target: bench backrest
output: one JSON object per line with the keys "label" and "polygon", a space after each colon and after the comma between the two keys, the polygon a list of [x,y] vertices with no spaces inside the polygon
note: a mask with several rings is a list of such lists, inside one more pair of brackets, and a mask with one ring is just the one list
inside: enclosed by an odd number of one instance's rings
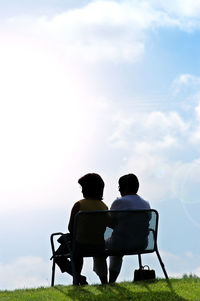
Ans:
{"label": "bench backrest", "polygon": [[75,218],[73,236],[73,254],[81,254],[84,256],[105,255],[103,254],[112,255],[123,255],[154,252],[157,247],[158,215],[158,211],[151,209],[147,210],[121,210],[99,211],[82,211],[77,214]]}

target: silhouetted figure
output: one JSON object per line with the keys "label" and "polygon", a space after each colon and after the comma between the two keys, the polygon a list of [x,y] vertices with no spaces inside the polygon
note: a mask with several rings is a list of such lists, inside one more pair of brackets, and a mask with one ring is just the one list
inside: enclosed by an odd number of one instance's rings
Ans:
{"label": "silhouetted figure", "polygon": [[[69,223],[68,227],[70,234],[70,239],[71,239],[73,232],[74,219],[76,214],[80,211],[101,210],[106,210],[109,208],[102,202],[104,186],[104,182],[101,177],[97,174],[93,173],[89,173],[79,179],[78,182],[82,188],[82,193],[84,198],[79,201],[75,203],[72,209]],[[96,219],[92,222],[94,223],[94,227],[98,228],[98,237],[92,237],[92,244],[90,243],[91,239],[90,234],[91,236],[91,224],[86,220],[82,221],[81,225],[78,225],[77,241],[79,248],[92,248],[92,245],[99,245],[104,247],[104,233],[106,226],[106,222]],[[107,284],[107,266],[105,257],[93,257],[94,264],[93,269],[96,272],[100,279],[102,284]],[[75,262],[76,270],[78,277],[78,281],[80,285],[87,284],[86,277],[81,275],[81,272],[83,264],[83,259],[80,255],[75,258]],[[56,259],[56,263],[60,268],[62,272],[66,272],[72,275],[72,270],[71,261],[63,257]],[[66,245],[61,241],[61,245],[56,252],[58,254],[62,254],[66,252]]]}
{"label": "silhouetted figure", "polygon": [[[137,245],[135,245],[135,249],[141,248],[145,248],[147,245],[147,239],[148,233],[145,232],[145,225],[141,225],[139,220],[137,221],[128,219],[128,214],[126,218],[120,220],[120,216],[116,226],[113,227],[113,232],[111,238],[107,242],[108,248],[115,248],[115,246],[124,245],[128,248],[130,243],[130,248],[132,248],[134,243],[134,238]],[[122,176],[119,180],[119,189],[121,197],[116,199],[112,204],[110,210],[135,210],[150,209],[149,203],[143,199],[137,194],[139,187],[139,182],[137,177],[133,174],[129,174]],[[122,264],[122,256],[110,256],[109,275],[109,283],[115,282],[120,272]],[[132,226],[133,222],[139,225],[137,228]],[[149,218],[147,216],[147,223],[149,222]]]}

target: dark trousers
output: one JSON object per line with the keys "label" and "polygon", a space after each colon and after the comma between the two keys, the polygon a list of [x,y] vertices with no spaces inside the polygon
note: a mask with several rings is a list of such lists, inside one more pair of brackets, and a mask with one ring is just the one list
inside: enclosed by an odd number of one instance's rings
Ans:
{"label": "dark trousers", "polygon": [[[66,272],[71,275],[73,275],[72,271],[72,267],[71,260],[63,256],[64,257],[60,256],[62,257],[57,257],[55,260],[56,263],[59,267],[62,273]],[[61,244],[54,254],[59,255],[65,254],[69,252],[66,242],[66,238],[68,240],[68,244],[70,244],[70,241],[68,237],[66,235],[63,240],[63,238],[62,237],[59,241]],[[83,257],[79,256],[75,256],[74,261],[76,272],[78,278],[80,276],[83,264]]]}
{"label": "dark trousers", "polygon": [[[55,259],[56,264],[58,265],[62,273],[66,272],[71,275],[73,275],[72,271],[72,267],[71,260],[63,256]],[[78,256],[74,258],[75,267],[76,269],[77,275],[80,275],[81,273],[82,268],[83,264],[83,258]],[[56,251],[56,255],[60,255],[68,253],[64,250],[65,248],[66,247],[61,245]]]}

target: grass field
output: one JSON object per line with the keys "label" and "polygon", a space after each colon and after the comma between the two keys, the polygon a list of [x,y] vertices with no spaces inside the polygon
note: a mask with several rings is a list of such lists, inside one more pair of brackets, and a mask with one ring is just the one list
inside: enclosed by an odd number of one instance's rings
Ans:
{"label": "grass field", "polygon": [[113,301],[135,300],[148,301],[187,301],[200,301],[200,278],[189,279],[170,279],[171,288],[165,280],[159,280],[151,283],[149,282],[141,282],[137,284],[129,282],[124,282],[113,285],[102,286],[100,285],[95,285],[79,287],[71,286],[56,286],[53,288],[44,288],[8,291],[0,291],[0,301],[69,301],[73,300],[88,301]]}

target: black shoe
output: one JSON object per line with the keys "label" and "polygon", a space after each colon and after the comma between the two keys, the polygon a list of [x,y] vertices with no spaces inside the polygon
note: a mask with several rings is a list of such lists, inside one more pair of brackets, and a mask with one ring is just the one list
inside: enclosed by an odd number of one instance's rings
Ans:
{"label": "black shoe", "polygon": [[85,276],[81,276],[77,279],[79,280],[76,282],[73,281],[73,285],[79,286],[88,285],[88,281],[87,283],[86,278]]}
{"label": "black shoe", "polygon": [[85,276],[80,276],[79,280],[79,284],[82,285],[88,285],[88,281],[87,283],[86,278]]}

